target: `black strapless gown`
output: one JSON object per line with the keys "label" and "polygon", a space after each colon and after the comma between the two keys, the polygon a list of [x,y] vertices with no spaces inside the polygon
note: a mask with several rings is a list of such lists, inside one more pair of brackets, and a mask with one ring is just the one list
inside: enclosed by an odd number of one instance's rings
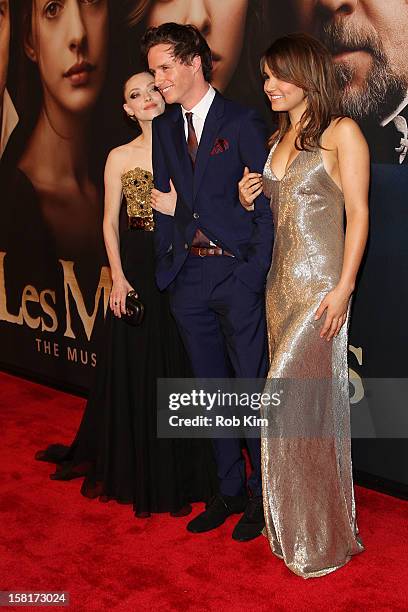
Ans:
{"label": "black strapless gown", "polygon": [[124,273],[145,305],[145,316],[141,327],[132,327],[108,311],[105,324],[104,345],[99,352],[99,360],[94,382],[78,432],[70,447],[55,444],[36,454],[36,459],[57,463],[56,473],[50,475],[52,479],[65,480],[85,476],[80,492],[87,497],[133,504],[136,516],[143,517],[156,512],[169,512],[179,515],[188,514],[190,501],[206,501],[217,489],[216,471],[210,440],[158,439],[156,432],[156,378],[191,377],[188,360],[169,308],[167,295],[159,293],[154,278],[154,231],[126,230],[121,233],[121,254]]}

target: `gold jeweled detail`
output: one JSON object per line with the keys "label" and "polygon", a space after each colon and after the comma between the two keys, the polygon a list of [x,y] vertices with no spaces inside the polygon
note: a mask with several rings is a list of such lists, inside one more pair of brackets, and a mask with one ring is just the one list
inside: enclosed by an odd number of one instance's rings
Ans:
{"label": "gold jeweled detail", "polygon": [[154,226],[153,211],[151,205],[151,192],[153,188],[153,176],[151,172],[137,167],[126,172],[121,176],[122,188],[124,196],[126,200],[128,218],[137,218],[143,220],[139,226],[146,231],[154,231]]}

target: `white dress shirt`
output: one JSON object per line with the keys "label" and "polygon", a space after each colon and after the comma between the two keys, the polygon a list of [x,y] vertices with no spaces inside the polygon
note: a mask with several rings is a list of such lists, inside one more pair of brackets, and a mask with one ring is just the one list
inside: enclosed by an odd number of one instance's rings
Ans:
{"label": "white dress shirt", "polygon": [[186,140],[188,139],[188,127],[186,117],[186,112],[192,112],[192,120],[198,143],[199,145],[204,127],[205,121],[213,101],[216,93],[214,88],[209,84],[209,89],[202,99],[189,111],[188,111],[182,106],[182,111],[184,120],[184,124]]}
{"label": "white dress shirt", "polygon": [[[215,96],[216,92],[214,88],[210,84],[207,92],[199,102],[193,108],[188,111],[181,105],[184,121],[184,125],[186,141],[188,140],[188,126],[186,116],[187,111],[192,113],[192,121],[198,144],[200,144],[200,141],[204,127],[205,121]],[[216,246],[214,242],[210,240],[210,246]]]}
{"label": "white dress shirt", "polygon": [[1,158],[6,147],[8,141],[13,131],[18,124],[19,118],[9,94],[5,88],[3,99],[3,104],[2,121],[0,137],[0,158]]}
{"label": "white dress shirt", "polygon": [[392,121],[395,117],[399,115],[404,108],[408,105],[408,91],[406,96],[397,109],[381,122],[381,126],[385,126]]}
{"label": "white dress shirt", "polygon": [[396,129],[401,135],[400,146],[395,149],[396,152],[400,154],[399,157],[399,164],[403,163],[407,155],[408,151],[408,126],[407,121],[404,116],[400,115],[400,114],[405,108],[408,104],[408,92],[407,95],[397,109],[383,121],[381,122],[381,126],[386,126],[392,121]]}

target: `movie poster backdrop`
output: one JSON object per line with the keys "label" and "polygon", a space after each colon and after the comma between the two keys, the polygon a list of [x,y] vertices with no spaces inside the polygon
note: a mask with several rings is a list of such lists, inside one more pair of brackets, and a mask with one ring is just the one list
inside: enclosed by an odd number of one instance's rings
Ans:
{"label": "movie poster backdrop", "polygon": [[[4,368],[69,389],[85,391],[91,383],[103,337],[103,322],[108,303],[111,281],[102,236],[103,196],[103,167],[109,150],[137,136],[137,129],[126,122],[122,106],[122,85],[127,76],[143,68],[139,47],[140,38],[146,27],[170,21],[195,24],[206,36],[214,55],[213,85],[228,96],[258,109],[272,130],[274,120],[263,93],[259,64],[260,55],[275,37],[291,31],[308,31],[324,41],[336,58],[342,89],[342,109],[358,121],[368,140],[372,157],[370,240],[354,299],[350,336],[350,366],[354,420],[365,439],[355,442],[355,461],[362,469],[399,482],[408,483],[406,464],[402,459],[408,430],[406,401],[392,384],[387,392],[367,391],[366,379],[402,379],[407,377],[408,249],[408,6],[404,0],[363,0],[359,2],[292,0],[283,3],[272,0],[106,0],[84,1],[10,0],[0,20],[0,93],[1,143],[0,183],[1,205],[0,250],[0,362]],[[86,62],[90,78],[85,87],[73,87],[71,77],[73,47]]]}

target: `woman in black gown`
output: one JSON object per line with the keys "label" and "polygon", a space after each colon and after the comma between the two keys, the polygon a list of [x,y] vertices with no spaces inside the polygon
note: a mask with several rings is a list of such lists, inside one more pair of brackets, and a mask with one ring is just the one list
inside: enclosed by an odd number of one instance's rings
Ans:
{"label": "woman in black gown", "polygon": [[[84,476],[81,492],[87,497],[132,504],[137,517],[146,517],[155,512],[168,512],[176,516],[189,514],[191,501],[206,500],[216,489],[216,477],[209,443],[205,440],[158,439],[156,433],[156,378],[190,377],[189,365],[168,307],[167,296],[159,293],[154,281],[154,225],[151,196],[153,191],[154,207],[162,213],[173,214],[176,200],[174,189],[167,195],[153,189],[151,167],[151,120],[164,111],[164,103],[149,73],[138,73],[125,83],[125,112],[139,123],[142,133],[131,142],[115,149],[109,155],[105,170],[105,199],[104,236],[111,268],[113,284],[105,326],[104,343],[94,382],[79,430],[71,446],[53,445],[35,455],[38,460],[58,463],[52,479],[63,480]],[[145,318],[140,326],[132,327],[124,319],[126,294],[134,289],[145,306]],[[127,228],[119,232],[119,219],[123,195],[127,210]]]}

